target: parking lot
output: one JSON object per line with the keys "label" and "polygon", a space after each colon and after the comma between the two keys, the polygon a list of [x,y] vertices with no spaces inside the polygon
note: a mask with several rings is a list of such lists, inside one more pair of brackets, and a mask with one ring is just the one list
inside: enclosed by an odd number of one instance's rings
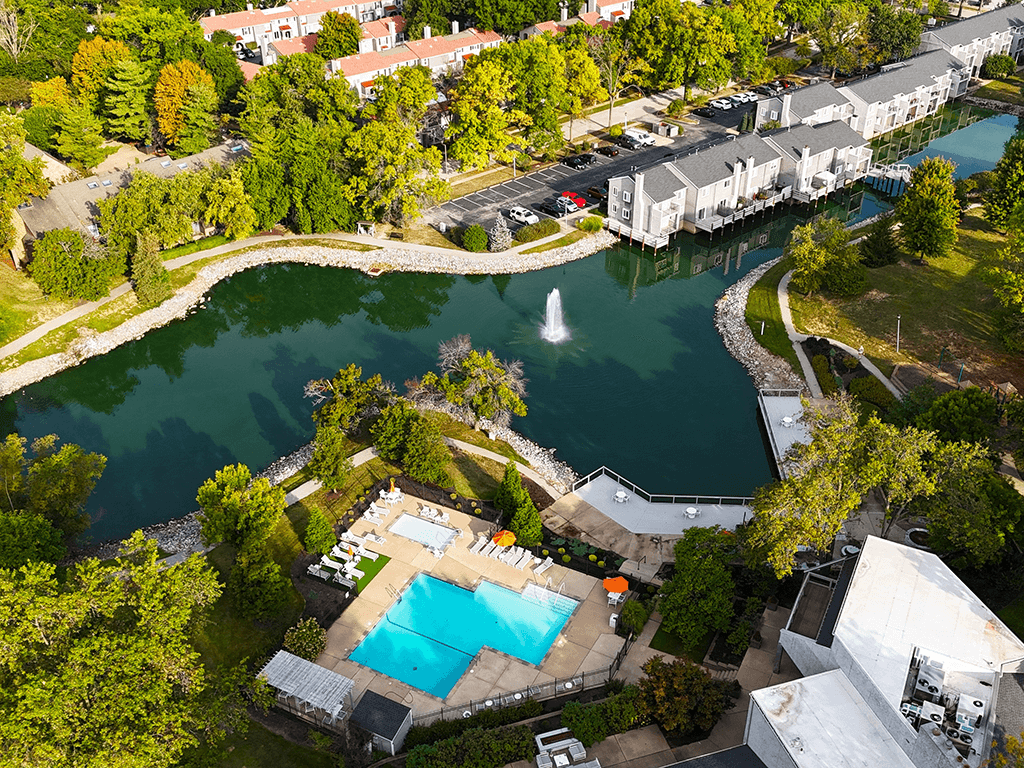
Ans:
{"label": "parking lot", "polygon": [[505,217],[511,228],[518,226],[507,220],[509,208],[514,205],[524,206],[544,217],[536,208],[541,202],[553,200],[567,190],[583,195],[592,207],[600,203],[586,194],[590,186],[602,186],[610,178],[655,165],[674,155],[689,151],[696,146],[719,140],[726,136],[726,129],[737,126],[743,110],[737,109],[727,113],[721,113],[714,119],[700,119],[700,125],[687,126],[683,136],[674,138],[656,137],[656,145],[635,151],[619,148],[619,155],[612,158],[596,153],[597,163],[578,171],[561,163],[519,176],[515,179],[457,198],[425,212],[425,219],[433,225],[466,226],[477,223],[489,229],[499,213]]}

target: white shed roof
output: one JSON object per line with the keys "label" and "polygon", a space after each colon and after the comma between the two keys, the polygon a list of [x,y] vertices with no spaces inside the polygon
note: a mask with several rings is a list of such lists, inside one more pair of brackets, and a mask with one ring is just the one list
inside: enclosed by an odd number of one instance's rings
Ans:
{"label": "white shed roof", "polygon": [[345,698],[350,696],[355,684],[353,680],[285,651],[281,649],[259,673],[269,684],[285,695],[292,697],[312,708],[322,710],[330,714],[332,718],[336,718],[343,708]]}

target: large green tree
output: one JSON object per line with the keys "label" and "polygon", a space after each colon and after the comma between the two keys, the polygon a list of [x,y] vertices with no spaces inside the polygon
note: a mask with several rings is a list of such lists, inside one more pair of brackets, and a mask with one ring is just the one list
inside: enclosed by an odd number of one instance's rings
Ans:
{"label": "large green tree", "polygon": [[958,240],[959,209],[953,177],[955,166],[952,161],[940,156],[925,159],[912,170],[909,187],[896,204],[896,216],[901,225],[901,238],[906,249],[920,258],[933,258],[947,255]]}
{"label": "large green tree", "polygon": [[66,228],[47,231],[36,241],[28,271],[43,291],[56,298],[79,298],[92,301],[107,295],[112,280],[125,272],[126,266],[124,260],[108,254],[103,246],[92,241],[86,242],[80,232]]}
{"label": "large green tree", "polygon": [[108,130],[114,137],[127,139],[131,141],[142,141],[150,136],[150,125],[148,112],[149,74],[144,66],[129,57],[115,64],[106,81],[106,94],[105,105]]}
{"label": "large green tree", "polygon": [[714,525],[708,528],[697,527],[687,529],[674,546],[676,573],[662,588],[663,597],[658,607],[663,617],[662,625],[667,631],[684,638],[701,638],[710,631],[727,629],[733,617],[732,599],[735,587],[727,565],[736,555],[736,537]]}
{"label": "large green tree", "polygon": [[314,450],[308,465],[316,478],[326,487],[334,491],[343,487],[353,467],[348,455],[348,442],[341,430],[328,424],[317,428],[314,440]]}
{"label": "large green tree", "polygon": [[314,53],[328,60],[337,59],[357,53],[363,31],[358,21],[348,13],[339,13],[332,10],[323,14],[320,21],[320,28],[314,48]]}
{"label": "large green tree", "polygon": [[63,110],[60,129],[57,139],[57,151],[77,170],[87,175],[108,156],[115,150],[103,146],[102,123],[88,106],[76,103]]}
{"label": "large green tree", "polygon": [[453,120],[445,135],[451,140],[450,155],[461,163],[464,170],[470,171],[486,167],[494,159],[504,162],[510,161],[514,152],[509,146],[513,143],[512,128],[525,122],[527,117],[520,110],[503,108],[512,93],[512,76],[497,62],[476,57],[466,68],[462,77],[451,93],[450,110]]}
{"label": "large green tree", "polygon": [[329,379],[319,379],[308,382],[305,389],[306,396],[313,398],[319,405],[312,417],[317,426],[329,426],[346,431],[356,431],[371,410],[381,406],[389,399],[390,393],[379,374],[375,374],[364,381],[362,377],[362,368],[351,364]]}
{"label": "large green tree", "polygon": [[809,28],[810,34],[821,52],[823,65],[831,69],[834,78],[837,70],[855,71],[862,67],[869,57],[866,38],[868,11],[867,7],[853,0],[833,0],[823,3],[814,15]]}
{"label": "large green tree", "polygon": [[285,508],[285,492],[281,487],[271,486],[266,478],[253,479],[249,470],[244,464],[226,466],[216,472],[214,478],[206,480],[199,489],[197,499],[201,509],[202,537],[207,544],[226,542],[241,551],[262,548]]}
{"label": "large green tree", "polygon": [[849,244],[849,233],[841,222],[829,217],[822,217],[805,225],[794,227],[784,253],[795,261],[792,282],[794,288],[807,294],[823,289],[841,295],[848,295],[860,292],[866,285],[865,269],[860,260],[859,249]]}
{"label": "large green tree", "polygon": [[735,694],[727,682],[713,679],[710,673],[700,666],[679,658],[667,664],[661,656],[655,656],[641,666],[646,676],[639,681],[640,694],[639,703],[644,713],[668,732],[683,734],[708,733],[731,705]]}
{"label": "large green tree", "polygon": [[169,274],[161,259],[157,240],[151,233],[144,231],[136,234],[137,242],[131,265],[132,284],[139,304],[146,306],[157,306],[174,294],[171,288]]}
{"label": "large green tree", "polygon": [[13,248],[15,231],[11,219],[14,209],[32,195],[45,197],[49,188],[49,183],[43,176],[43,161],[39,157],[28,160],[24,157],[25,137],[25,130],[21,120],[16,115],[0,112],[0,251]]}
{"label": "large green tree", "polygon": [[1024,136],[1018,133],[1009,139],[1004,147],[1002,156],[997,162],[992,175],[992,189],[985,195],[984,208],[986,217],[993,226],[1004,231],[1008,229],[1014,212],[1019,209],[1024,201]]}
{"label": "large green tree", "polygon": [[920,43],[923,25],[920,15],[908,9],[895,7],[878,2],[871,5],[866,28],[867,40],[877,61],[883,64],[909,58]]}
{"label": "large green tree", "polygon": [[561,108],[565,101],[567,84],[565,58],[560,48],[551,37],[546,35],[532,37],[483,52],[481,56],[499,64],[512,77],[512,90],[510,106],[529,118],[522,132],[527,143],[543,153],[550,155],[563,147],[564,141],[559,118]]}
{"label": "large green tree", "polygon": [[494,498],[495,505],[505,516],[509,520],[508,527],[516,535],[518,543],[525,546],[532,546],[540,543],[542,539],[542,519],[525,486],[515,462],[509,461],[506,465],[503,478]]}
{"label": "large green tree", "polygon": [[236,165],[227,172],[216,176],[205,194],[205,211],[203,215],[205,222],[209,225],[220,228],[228,238],[234,240],[247,238],[257,227],[257,216],[246,194],[243,173]]}

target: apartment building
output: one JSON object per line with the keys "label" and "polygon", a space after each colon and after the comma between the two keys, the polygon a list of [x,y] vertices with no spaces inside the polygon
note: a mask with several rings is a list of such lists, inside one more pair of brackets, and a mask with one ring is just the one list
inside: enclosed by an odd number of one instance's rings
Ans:
{"label": "apartment building", "polygon": [[778,123],[782,128],[801,123],[818,124],[841,120],[848,122],[853,118],[853,104],[829,82],[822,82],[802,88],[791,88],[776,96],[759,99],[755,113],[755,126],[758,131],[767,123]]}
{"label": "apartment building", "polygon": [[1019,2],[936,28],[926,30],[922,35],[919,50],[923,52],[944,50],[962,62],[969,68],[971,77],[977,77],[984,59],[989,55],[1002,54],[1012,56],[1020,65],[1024,51],[1024,9]]}
{"label": "apartment building", "polygon": [[[361,54],[392,49],[405,40],[405,19],[399,15],[362,23],[362,38],[357,52]],[[319,33],[311,33],[298,38],[271,41],[264,59],[264,65],[272,65],[282,57],[298,53],[313,53]]]}
{"label": "apartment building", "polygon": [[812,202],[867,175],[871,162],[872,153],[867,140],[840,119],[827,123],[798,125],[765,134],[764,141],[778,150],[782,156],[782,167],[775,183],[778,188],[791,190],[791,198],[803,203]]}

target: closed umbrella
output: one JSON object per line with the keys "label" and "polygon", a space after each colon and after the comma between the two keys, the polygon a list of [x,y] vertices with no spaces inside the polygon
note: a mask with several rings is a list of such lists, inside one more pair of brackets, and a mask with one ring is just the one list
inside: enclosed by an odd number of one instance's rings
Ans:
{"label": "closed umbrella", "polygon": [[608,592],[615,593],[621,593],[627,591],[629,588],[628,580],[621,576],[603,579],[603,586]]}
{"label": "closed umbrella", "polygon": [[502,530],[495,534],[492,540],[497,546],[504,547],[510,546],[515,543],[516,537],[514,533],[508,530]]}

